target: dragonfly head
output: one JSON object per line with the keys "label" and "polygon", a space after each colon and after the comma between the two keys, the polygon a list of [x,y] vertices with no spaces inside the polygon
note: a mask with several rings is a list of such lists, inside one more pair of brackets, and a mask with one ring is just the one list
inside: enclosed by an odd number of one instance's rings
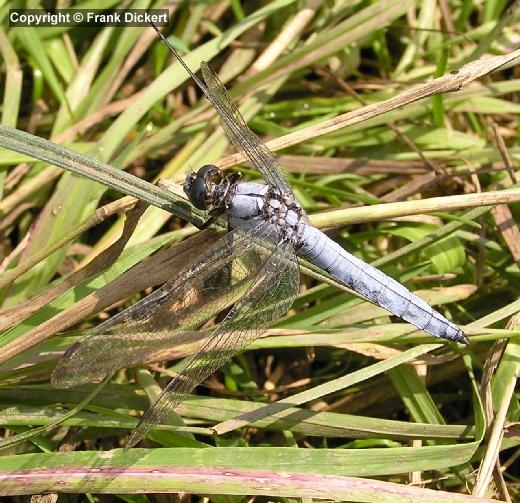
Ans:
{"label": "dragonfly head", "polygon": [[196,172],[189,173],[185,181],[183,189],[190,201],[196,208],[206,211],[222,206],[229,187],[229,183],[223,183],[227,180],[220,169],[213,165],[204,165]]}

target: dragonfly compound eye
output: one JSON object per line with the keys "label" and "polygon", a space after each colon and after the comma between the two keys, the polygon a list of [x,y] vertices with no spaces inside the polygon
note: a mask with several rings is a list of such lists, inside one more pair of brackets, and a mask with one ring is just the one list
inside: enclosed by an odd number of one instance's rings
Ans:
{"label": "dragonfly compound eye", "polygon": [[192,204],[197,208],[201,210],[207,210],[206,197],[207,189],[206,180],[197,173],[191,172],[187,177],[184,184],[183,188],[189,199]]}
{"label": "dragonfly compound eye", "polygon": [[204,179],[216,184],[220,183],[222,181],[223,175],[220,169],[213,165],[209,164],[201,167],[198,171],[197,175],[204,178]]}
{"label": "dragonfly compound eye", "polygon": [[213,165],[204,165],[199,169],[197,173],[192,172],[188,175],[184,184],[184,190],[192,204],[197,208],[203,210],[208,210],[214,204],[213,197],[215,186],[218,186],[222,181],[223,176],[221,171]]}
{"label": "dragonfly compound eye", "polygon": [[191,187],[197,177],[197,175],[195,172],[191,171],[186,177],[183,187],[184,192],[188,195]]}

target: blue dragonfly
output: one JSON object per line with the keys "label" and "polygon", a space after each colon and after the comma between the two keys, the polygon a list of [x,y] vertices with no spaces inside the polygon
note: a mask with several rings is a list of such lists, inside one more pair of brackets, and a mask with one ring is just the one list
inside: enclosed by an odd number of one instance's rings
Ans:
{"label": "blue dragonfly", "polygon": [[127,448],[136,444],[198,385],[231,358],[252,342],[289,310],[299,291],[300,275],[297,256],[302,257],[366,299],[433,336],[465,344],[469,343],[462,330],[397,281],[351,254],[312,225],[294,195],[286,173],[272,153],[248,127],[240,112],[216,74],[206,62],[201,63],[202,81],[193,73],[159,30],[154,26],[157,32],[218,113],[223,128],[234,147],[245,155],[262,176],[265,183],[243,182],[239,173],[225,174],[214,165],[206,165],[188,174],[183,188],[194,207],[208,212],[208,223],[217,218],[226,217],[229,231],[188,267],[151,294],[92,330],[69,350],[58,363],[52,375],[52,383],[61,388],[101,379],[121,368],[138,365],[151,353],[179,344],[188,332],[197,330],[218,313],[224,313],[221,320],[179,373],[166,386],[159,397],[144,414],[126,443]]}

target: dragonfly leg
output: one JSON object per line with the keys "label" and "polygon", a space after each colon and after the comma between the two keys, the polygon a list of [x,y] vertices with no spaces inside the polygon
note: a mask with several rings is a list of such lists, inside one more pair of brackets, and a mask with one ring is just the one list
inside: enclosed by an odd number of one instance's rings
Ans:
{"label": "dragonfly leg", "polygon": [[211,226],[216,220],[218,217],[225,213],[226,209],[224,208],[219,207],[209,212],[209,217],[207,221],[202,224],[196,225],[199,230],[204,230]]}

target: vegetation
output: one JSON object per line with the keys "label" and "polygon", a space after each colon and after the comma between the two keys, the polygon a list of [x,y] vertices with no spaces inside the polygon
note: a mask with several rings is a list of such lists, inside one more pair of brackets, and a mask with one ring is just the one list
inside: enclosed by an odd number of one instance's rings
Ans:
{"label": "vegetation", "polygon": [[[520,29],[517,3],[422,0],[341,1],[317,0],[157,2],[78,2],[74,8],[169,8],[171,24],[164,32],[195,71],[203,59],[212,63],[253,129],[277,154],[311,220],[347,249],[414,289],[447,317],[463,327],[471,342],[467,348],[435,339],[345,291],[304,263],[300,296],[284,319],[206,382],[137,448],[126,452],[121,448],[140,415],[196,345],[189,341],[135,369],[122,369],[111,381],[58,390],[48,380],[59,356],[87,330],[128,306],[174,275],[213,242],[216,229],[199,233],[194,226],[204,217],[188,205],[180,189],[187,171],[211,162],[256,179],[259,175],[232,151],[212,109],[150,27],[8,27],[8,3],[0,7],[1,94],[0,159],[0,346],[1,496],[69,491],[100,502],[114,493],[127,501],[156,501],[162,497],[135,493],[184,493],[186,500],[239,501],[347,500],[352,501],[456,501],[518,498],[518,394],[514,393],[520,359],[518,332],[520,246],[517,177],[520,79],[515,61]],[[161,178],[173,181],[168,187],[151,185]],[[135,205],[134,196],[154,206]]]}

